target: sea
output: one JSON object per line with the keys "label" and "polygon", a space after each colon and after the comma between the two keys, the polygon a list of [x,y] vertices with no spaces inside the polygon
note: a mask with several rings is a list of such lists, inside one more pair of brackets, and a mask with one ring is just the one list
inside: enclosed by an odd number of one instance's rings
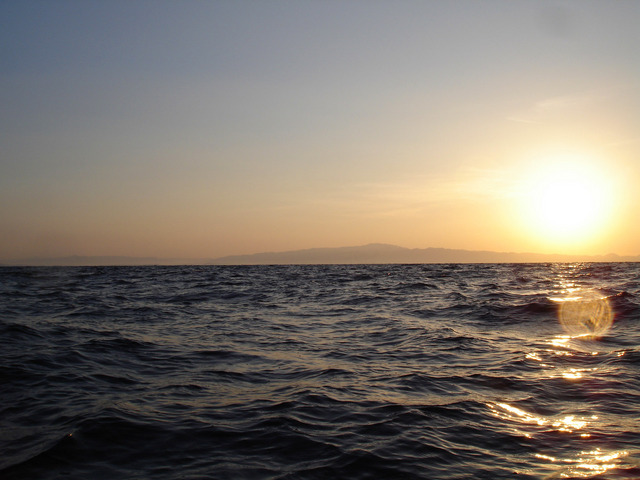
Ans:
{"label": "sea", "polygon": [[406,479],[640,479],[640,263],[567,263],[563,264],[495,264],[70,267],[0,267],[0,479]]}

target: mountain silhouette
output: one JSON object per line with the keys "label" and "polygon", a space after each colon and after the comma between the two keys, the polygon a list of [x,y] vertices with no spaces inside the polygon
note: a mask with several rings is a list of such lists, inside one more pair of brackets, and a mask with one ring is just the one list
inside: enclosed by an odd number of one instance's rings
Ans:
{"label": "mountain silhouette", "polygon": [[620,256],[613,254],[595,256],[478,251],[456,249],[436,248],[411,249],[389,244],[373,243],[368,245],[330,248],[313,248],[300,250],[277,252],[267,252],[244,255],[227,256],[214,259],[206,258],[193,259],[175,258],[112,256],[71,256],[50,258],[40,257],[4,262],[1,266],[109,266],[126,265],[130,266],[143,265],[262,265],[309,264],[409,264],[432,263],[542,263],[565,262],[640,262],[640,256]]}
{"label": "mountain silhouette", "polygon": [[291,251],[258,253],[249,255],[237,255],[218,258],[209,263],[219,265],[310,264],[377,264],[398,263],[402,264],[429,263],[510,263],[585,262],[635,262],[640,261],[640,257],[623,257],[613,254],[602,256],[570,255],[479,251],[439,248],[410,249],[394,245],[375,243],[361,246],[329,248],[315,248]]}

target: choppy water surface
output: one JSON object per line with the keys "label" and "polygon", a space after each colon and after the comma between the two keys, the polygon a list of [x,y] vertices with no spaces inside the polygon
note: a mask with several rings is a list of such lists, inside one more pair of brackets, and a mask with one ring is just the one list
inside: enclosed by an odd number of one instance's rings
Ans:
{"label": "choppy water surface", "polygon": [[[444,265],[175,267],[0,268],[0,478],[34,478],[121,479],[164,478],[270,479],[383,478],[461,479],[466,478],[640,478],[640,264],[553,264],[545,265]],[[560,306],[587,296],[605,298],[614,323],[596,339],[588,335],[601,316],[588,310],[572,316],[585,333],[567,334],[557,319]]]}

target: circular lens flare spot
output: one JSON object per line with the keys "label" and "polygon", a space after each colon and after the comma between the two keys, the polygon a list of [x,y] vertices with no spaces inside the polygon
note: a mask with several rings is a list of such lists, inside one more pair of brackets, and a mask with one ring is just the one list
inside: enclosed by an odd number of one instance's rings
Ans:
{"label": "circular lens flare spot", "polygon": [[602,297],[594,293],[586,293],[580,296],[573,296],[564,300],[560,303],[559,314],[559,320],[563,328],[573,337],[584,337],[592,339],[601,337],[606,334],[613,322],[613,313],[607,298]]}

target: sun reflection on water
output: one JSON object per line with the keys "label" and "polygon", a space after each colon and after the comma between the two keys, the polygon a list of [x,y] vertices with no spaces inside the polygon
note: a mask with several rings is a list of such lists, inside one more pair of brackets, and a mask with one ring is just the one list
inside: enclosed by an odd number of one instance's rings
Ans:
{"label": "sun reflection on water", "polygon": [[[558,335],[546,341],[546,347],[541,348],[525,353],[525,359],[531,362],[535,362],[542,369],[536,369],[535,376],[537,380],[556,378],[563,378],[567,380],[574,381],[584,380],[600,370],[600,366],[589,363],[593,366],[573,366],[562,368],[560,366],[563,362],[554,362],[553,359],[565,358],[570,361],[575,365],[574,361],[585,360],[596,357],[604,353],[594,349],[595,343],[583,340],[593,340],[582,337],[572,337],[568,335]],[[624,355],[624,351],[615,353],[618,356]]]}
{"label": "sun reflection on water", "polygon": [[[599,418],[596,414],[587,418],[574,415],[567,415],[557,418],[536,414],[503,402],[497,403],[486,403],[496,417],[514,424],[514,432],[527,438],[532,438],[538,433],[556,432],[560,434],[577,434],[582,440],[592,437],[588,430],[590,426],[594,427]],[[534,457],[551,463],[557,470],[553,478],[586,478],[604,474],[609,470],[622,467],[621,458],[628,456],[628,451],[618,450],[605,451],[598,447],[591,450],[580,450],[573,456],[563,457],[539,452],[534,454]],[[529,425],[528,429],[523,431],[519,428]]]}
{"label": "sun reflection on water", "polygon": [[620,467],[620,459],[628,455],[628,451],[616,451],[604,453],[601,449],[597,448],[589,451],[581,451],[576,458],[559,458],[542,454],[535,454],[536,458],[564,466],[564,470],[560,473],[559,478],[586,478],[604,474],[609,470]]}
{"label": "sun reflection on water", "polygon": [[584,418],[577,419],[575,415],[568,415],[557,419],[536,415],[514,406],[502,402],[494,404],[489,403],[488,406],[498,418],[511,421],[529,424],[535,424],[539,426],[545,426],[550,427],[555,431],[572,433],[576,430],[584,429],[590,423]]}
{"label": "sun reflection on water", "polygon": [[[606,361],[613,355],[622,356],[625,352],[609,352],[598,340],[609,332],[614,320],[614,314],[608,299],[595,289],[584,288],[571,277],[579,271],[578,265],[559,279],[556,292],[547,298],[557,305],[557,318],[566,334],[551,337],[532,351],[525,353],[525,358],[533,368],[529,374],[537,381],[563,379],[565,389],[579,388],[582,396],[586,389],[594,388],[592,380],[602,379],[607,373]],[[550,478],[588,478],[610,474],[612,469],[624,469],[628,451],[608,449],[606,445],[593,445],[607,428],[598,415],[585,413],[584,403],[575,414],[565,411],[554,414],[541,414],[510,402],[496,401],[487,405],[493,415],[501,419],[514,434],[531,440],[538,446],[533,455],[540,461],[540,468],[553,470]],[[527,472],[535,475],[540,472]]]}

